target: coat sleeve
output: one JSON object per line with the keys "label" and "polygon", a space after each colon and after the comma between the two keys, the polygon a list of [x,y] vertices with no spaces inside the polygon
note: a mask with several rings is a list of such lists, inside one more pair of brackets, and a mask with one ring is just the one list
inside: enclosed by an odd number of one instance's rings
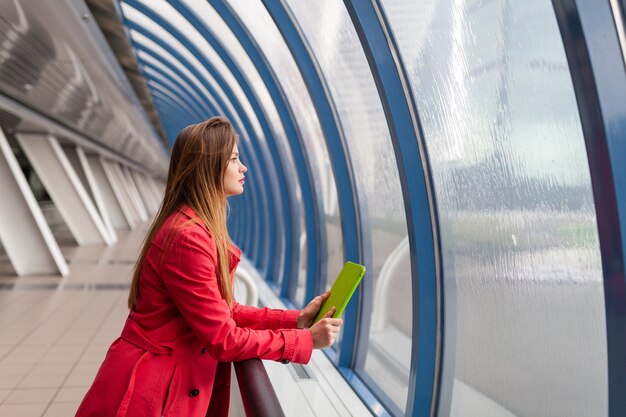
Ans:
{"label": "coat sleeve", "polygon": [[161,275],[165,285],[175,304],[183,317],[214,358],[220,361],[231,362],[254,358],[282,361],[286,360],[298,363],[307,363],[312,353],[313,344],[311,332],[305,329],[257,330],[251,328],[239,327],[231,315],[231,311],[221,295],[217,282],[216,269],[217,252],[215,242],[201,226],[192,225],[180,231],[172,241],[163,257]]}
{"label": "coat sleeve", "polygon": [[273,330],[286,329],[297,329],[297,321],[300,310],[286,310],[254,307],[235,303],[233,309],[233,318],[238,326],[254,329],[269,329]]}

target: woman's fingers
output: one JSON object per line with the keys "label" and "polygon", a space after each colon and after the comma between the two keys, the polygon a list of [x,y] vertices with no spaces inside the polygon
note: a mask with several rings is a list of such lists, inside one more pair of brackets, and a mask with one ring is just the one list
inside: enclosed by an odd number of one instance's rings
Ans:
{"label": "woman's fingers", "polygon": [[317,296],[312,300],[311,304],[314,304],[318,310],[321,306],[328,298],[330,294],[330,291],[326,291],[325,293]]}
{"label": "woman's fingers", "polygon": [[338,330],[341,325],[342,325],[343,321],[343,320],[338,318],[336,319],[330,318],[329,320],[328,318],[327,324]]}
{"label": "woman's fingers", "polygon": [[334,318],[328,317],[322,320],[323,324],[327,327],[329,331],[338,331],[342,324],[343,324],[343,320],[338,318]]}
{"label": "woman's fingers", "polygon": [[325,322],[324,323],[334,326],[340,326],[343,322],[344,321],[340,318],[334,318],[328,315],[321,320]]}
{"label": "woman's fingers", "polygon": [[324,318],[332,318],[332,317],[336,310],[336,307],[333,306],[325,315]]}
{"label": "woman's fingers", "polygon": [[336,338],[342,324],[343,324],[343,320],[339,318],[332,318],[332,316],[335,312],[337,308],[333,307],[326,314],[324,318],[310,328],[313,335],[314,345],[315,348],[322,348],[327,347],[333,344]]}

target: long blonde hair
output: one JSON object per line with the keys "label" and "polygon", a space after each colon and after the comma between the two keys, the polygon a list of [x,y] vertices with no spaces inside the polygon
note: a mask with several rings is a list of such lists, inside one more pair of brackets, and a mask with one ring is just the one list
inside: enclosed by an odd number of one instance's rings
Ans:
{"label": "long blonde hair", "polygon": [[208,229],[216,244],[218,257],[217,282],[222,296],[231,307],[233,301],[232,286],[229,274],[230,247],[231,243],[226,226],[227,212],[227,197],[224,187],[224,175],[234,147],[237,142],[237,134],[227,118],[218,116],[198,124],[188,126],[181,130],[172,149],[166,188],[161,206],[144,241],[140,255],[135,265],[128,301],[129,308],[133,309],[137,304],[139,293],[139,282],[147,253],[157,232],[172,213],[184,202],[189,205]]}

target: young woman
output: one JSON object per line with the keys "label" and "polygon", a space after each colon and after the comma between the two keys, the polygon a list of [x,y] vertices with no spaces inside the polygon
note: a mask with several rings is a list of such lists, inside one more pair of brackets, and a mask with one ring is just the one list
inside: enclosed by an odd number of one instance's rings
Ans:
{"label": "young woman", "polygon": [[76,417],[227,416],[229,403],[231,362],[254,358],[287,362],[308,363],[313,349],[331,346],[343,320],[331,318],[333,310],[322,320],[311,326],[313,320],[328,293],[317,297],[301,311],[277,310],[239,305],[232,297],[233,274],[242,253],[230,241],[226,225],[227,197],[243,193],[246,168],[239,160],[236,132],[225,117],[214,117],[204,122],[183,128],[173,146],[164,200],[147,236],[135,267],[128,303],[130,312],[120,337],[111,345],[91,387],[77,411]]}

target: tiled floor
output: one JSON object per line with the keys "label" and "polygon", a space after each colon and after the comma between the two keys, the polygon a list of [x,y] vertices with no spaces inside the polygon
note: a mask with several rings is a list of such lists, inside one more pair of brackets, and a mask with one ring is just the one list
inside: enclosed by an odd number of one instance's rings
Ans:
{"label": "tiled floor", "polygon": [[24,277],[0,276],[0,417],[72,417],[92,381],[110,343],[118,337],[128,311],[126,301],[132,268],[147,227],[143,225],[132,232],[119,232],[118,243],[110,247],[62,247],[63,252],[70,266],[70,275],[64,278],[56,276]]}

